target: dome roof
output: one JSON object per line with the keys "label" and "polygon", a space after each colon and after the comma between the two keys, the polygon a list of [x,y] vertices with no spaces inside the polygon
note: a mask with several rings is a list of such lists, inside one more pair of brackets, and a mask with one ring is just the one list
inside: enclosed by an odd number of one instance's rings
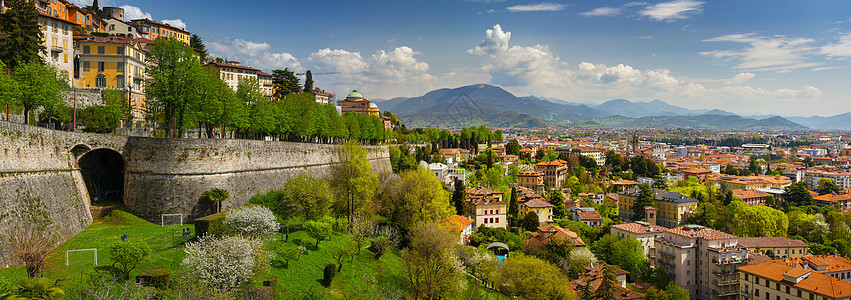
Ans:
{"label": "dome roof", "polygon": [[378,108],[378,106],[374,103],[370,103],[370,108]]}
{"label": "dome roof", "polygon": [[362,99],[364,98],[361,93],[357,92],[357,90],[353,90],[352,92],[347,95],[347,98],[358,98]]}

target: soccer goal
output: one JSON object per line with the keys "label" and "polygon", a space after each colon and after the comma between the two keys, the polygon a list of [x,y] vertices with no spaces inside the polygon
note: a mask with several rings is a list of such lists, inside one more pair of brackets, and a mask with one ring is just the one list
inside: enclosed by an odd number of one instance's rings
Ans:
{"label": "soccer goal", "polygon": [[66,260],[65,261],[65,265],[68,266],[69,264],[69,253],[74,252],[79,252],[90,251],[94,252],[93,263],[94,266],[98,266],[97,265],[98,258],[97,249],[77,249],[73,250],[66,250],[65,252],[65,256]]}
{"label": "soccer goal", "polygon": [[[162,214],[161,217],[161,226],[163,226],[165,225],[165,221],[167,217],[171,220],[175,220],[175,217],[179,217],[179,223],[182,227],[183,223],[183,214]],[[171,222],[170,225],[173,225]]]}

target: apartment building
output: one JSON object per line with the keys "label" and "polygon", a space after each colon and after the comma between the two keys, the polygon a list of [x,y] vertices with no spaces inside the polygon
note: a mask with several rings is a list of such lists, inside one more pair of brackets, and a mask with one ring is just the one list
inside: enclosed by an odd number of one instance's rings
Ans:
{"label": "apartment building", "polygon": [[132,108],[131,113],[134,122],[144,120],[145,98],[146,49],[148,44],[145,40],[114,36],[75,36],[76,51],[78,55],[78,64],[74,74],[75,86],[79,88],[113,88],[125,91],[126,96]]}
{"label": "apartment building", "polygon": [[573,147],[571,148],[558,148],[554,151],[560,155],[570,156],[573,155],[580,155],[588,157],[593,159],[599,167],[605,164],[605,150],[600,148],[590,147]]}
{"label": "apartment building", "polygon": [[503,200],[503,193],[499,191],[483,187],[469,188],[466,192],[468,197],[464,202],[464,211],[466,216],[475,220],[474,227],[477,228],[482,225],[493,228],[507,228],[507,204]]}
{"label": "apartment building", "polygon": [[[851,299],[851,285],[848,281],[851,276],[851,272],[848,268],[851,264],[848,259],[840,258],[843,262],[827,262],[838,260],[837,257],[825,256],[808,256],[795,259],[780,259],[738,267],[738,287],[741,292],[741,299],[765,299],[816,300]],[[842,269],[840,273],[830,272],[831,268]]]}
{"label": "apartment building", "polygon": [[739,237],[739,244],[747,247],[751,252],[765,254],[771,253],[776,258],[796,258],[809,255],[809,245],[800,240],[791,239],[786,237]]}
{"label": "apartment building", "polygon": [[542,195],[545,191],[544,182],[544,176],[542,172],[534,170],[527,170],[521,172],[517,175],[518,179],[518,184],[523,187],[531,190]]}
{"label": "apartment building", "polygon": [[148,19],[135,19],[130,21],[130,24],[136,27],[139,33],[144,38],[155,40],[160,37],[173,38],[190,45],[191,33],[183,29],[172,26],[168,24],[158,22]]}
{"label": "apartment building", "polygon": [[558,159],[553,161],[545,162],[540,162],[535,165],[535,170],[543,173],[544,181],[547,189],[560,188],[563,182],[566,178],[568,171],[568,162]]}
{"label": "apartment building", "polygon": [[745,203],[752,206],[755,205],[765,205],[766,197],[771,194],[757,190],[747,189],[744,190],[740,189],[736,189],[732,190],[733,196],[740,198]]}
{"label": "apartment building", "polygon": [[[654,203],[653,205],[656,209],[658,214],[656,220],[655,225],[664,226],[670,228],[683,225],[691,212],[697,207],[698,200],[678,193],[665,191],[660,189],[653,189],[654,193]],[[618,193],[619,203],[619,214],[624,217],[631,219],[633,215],[632,206],[636,202],[640,192],[640,187],[635,187]]]}
{"label": "apartment building", "polygon": [[687,225],[679,227],[668,229],[659,237],[655,237],[655,255],[654,262],[657,267],[662,266],[672,282],[690,291],[690,299],[738,299],[739,295],[738,279],[736,269],[748,262],[748,248],[738,244],[738,237],[724,232],[697,225]]}
{"label": "apartment building", "polygon": [[274,100],[273,90],[273,75],[260,71],[257,74],[258,83],[262,94],[271,100]]}
{"label": "apartment building", "polygon": [[[518,205],[520,206],[519,213],[519,217],[524,218],[528,213],[534,212],[537,214],[539,221],[539,225],[548,224],[553,222],[553,209],[554,205],[546,201],[542,197],[528,199]],[[528,194],[526,197],[523,198],[528,198]]]}
{"label": "apartment building", "polygon": [[842,190],[846,190],[851,189],[851,173],[845,172],[835,172],[820,170],[807,170],[803,178],[810,188],[814,190],[818,188],[820,178],[826,178],[830,179]]}
{"label": "apartment building", "polygon": [[821,195],[813,197],[816,205],[821,206],[831,206],[839,208],[841,210],[851,208],[851,194],[829,194]]}
{"label": "apartment building", "polygon": [[335,94],[330,93],[318,88],[314,88],[312,92],[315,97],[316,102],[320,104],[324,104],[333,103],[335,102]]}
{"label": "apartment building", "polygon": [[727,185],[729,189],[733,189],[752,190],[766,188],[784,188],[792,184],[792,180],[785,176],[776,175],[776,176],[765,175],[749,176],[738,176],[722,174],[707,177],[705,182],[709,185],[714,185],[718,187],[723,184]]}
{"label": "apartment building", "polygon": [[236,61],[227,61],[223,63],[217,62],[210,62],[205,65],[214,68],[218,70],[220,78],[232,89],[236,91],[240,80],[245,79],[252,79],[257,80],[259,85],[261,94],[269,99],[273,99],[273,92],[272,75],[263,72],[258,69],[242,65]]}

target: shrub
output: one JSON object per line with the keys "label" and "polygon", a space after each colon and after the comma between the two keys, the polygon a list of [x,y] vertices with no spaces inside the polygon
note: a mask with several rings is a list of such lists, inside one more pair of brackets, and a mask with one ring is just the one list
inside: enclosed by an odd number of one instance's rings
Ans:
{"label": "shrub", "polygon": [[242,298],[244,300],[270,300],[274,299],[274,291],[272,287],[266,286],[254,286],[249,288],[243,293]]}
{"label": "shrub", "polygon": [[123,278],[128,279],[132,270],[136,268],[143,259],[150,254],[150,249],[147,244],[140,242],[119,241],[110,246],[110,257],[115,262],[111,265],[115,268],[116,264],[123,273]]}
{"label": "shrub", "polygon": [[194,221],[196,233],[196,237],[201,237],[205,236],[209,234],[217,236],[223,234],[223,222],[226,215],[225,212],[221,212],[204,217],[195,219]]}
{"label": "shrub", "polygon": [[267,251],[262,241],[241,236],[226,236],[219,239],[211,236],[201,237],[197,242],[187,244],[185,249],[186,255],[183,259],[181,266],[185,268],[186,276],[220,290],[229,291],[236,289],[240,284],[246,281],[255,274],[261,273],[268,267],[273,256],[272,252]]}
{"label": "shrub", "polygon": [[258,238],[271,235],[277,232],[278,224],[275,216],[269,208],[262,206],[245,206],[228,211],[223,221],[223,226],[226,233],[231,234],[238,234],[254,238]]}
{"label": "shrub", "polygon": [[299,255],[299,251],[296,249],[291,247],[287,247],[283,244],[279,244],[276,248],[276,253],[281,260],[284,261],[288,268],[288,265],[289,261],[295,258]]}
{"label": "shrub", "polygon": [[148,286],[152,286],[161,289],[168,289],[171,276],[171,269],[149,269],[137,274],[136,279],[137,283]]}
{"label": "shrub", "polygon": [[315,239],[316,243],[314,247],[318,248],[319,243],[324,240],[330,239],[333,233],[333,224],[329,222],[323,221],[308,221],[303,224],[305,229],[313,239]]}
{"label": "shrub", "polygon": [[390,239],[384,236],[380,236],[374,239],[373,238],[371,245],[368,250],[374,253],[377,260],[391,247]]}
{"label": "shrub", "polygon": [[32,279],[24,278],[19,280],[12,285],[10,293],[1,297],[4,299],[53,299],[60,300],[64,299],[65,295],[64,291],[54,285],[46,278]]}
{"label": "shrub", "polygon": [[325,268],[324,271],[323,283],[326,287],[330,287],[330,285],[332,281],[334,276],[336,275],[337,269],[336,265],[333,263],[328,263]]}

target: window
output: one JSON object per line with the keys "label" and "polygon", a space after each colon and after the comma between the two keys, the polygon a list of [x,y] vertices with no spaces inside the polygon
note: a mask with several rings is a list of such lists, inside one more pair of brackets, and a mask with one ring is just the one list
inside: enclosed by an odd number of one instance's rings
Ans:
{"label": "window", "polygon": [[98,62],[98,70],[99,72],[103,72],[105,69],[105,62]]}
{"label": "window", "polygon": [[98,54],[105,54],[105,47],[103,46],[98,46]]}
{"label": "window", "polygon": [[120,88],[124,87],[124,77],[122,76],[118,76],[116,79],[116,87]]}
{"label": "window", "polygon": [[499,223],[499,219],[498,216],[495,220],[495,223]]}
{"label": "window", "polygon": [[96,86],[99,87],[106,87],[106,78],[102,75],[98,75],[100,76],[96,78]]}
{"label": "window", "polygon": [[759,289],[755,289],[755,294],[754,292],[755,297],[758,297],[760,292],[759,293]]}
{"label": "window", "polygon": [[89,54],[90,52],[90,46],[83,46],[83,53],[85,54]]}
{"label": "window", "polygon": [[116,48],[117,50],[117,55],[124,55],[124,47],[122,46],[120,46]]}
{"label": "window", "polygon": [[88,61],[84,61],[83,64],[83,71],[90,71],[90,62]]}
{"label": "window", "polygon": [[116,68],[118,72],[124,72],[124,62],[117,62]]}

